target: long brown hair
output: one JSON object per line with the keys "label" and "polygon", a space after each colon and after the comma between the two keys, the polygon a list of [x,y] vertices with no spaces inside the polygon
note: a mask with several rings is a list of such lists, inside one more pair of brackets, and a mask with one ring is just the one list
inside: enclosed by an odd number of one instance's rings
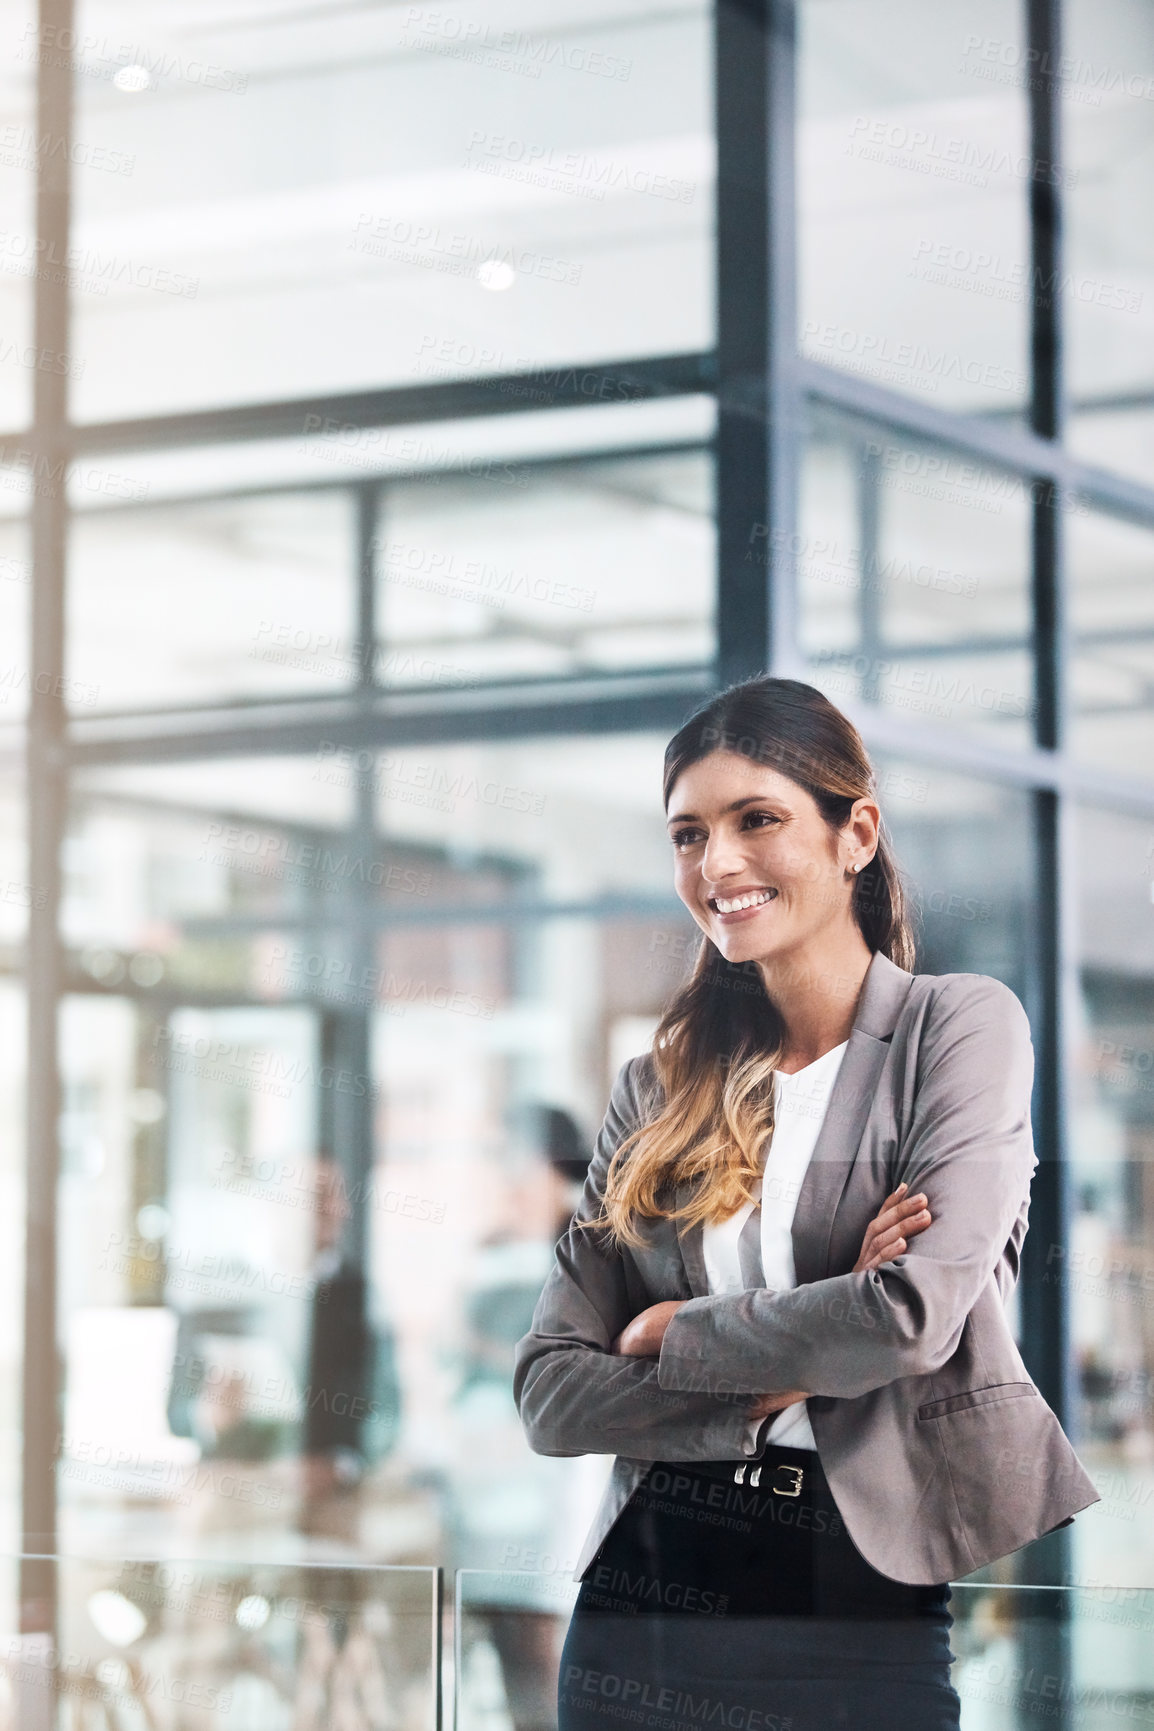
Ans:
{"label": "long brown hair", "polygon": [[[773,1073],[783,1052],[784,1025],[753,963],[730,964],[709,938],[703,937],[691,976],[675,994],[655,1033],[652,1056],[661,1095],[651,1118],[623,1141],[610,1164],[600,1223],[621,1243],[639,1244],[638,1218],[672,1218],[687,1224],[725,1220],[750,1199],[773,1128]],[[760,677],[730,687],[698,710],[670,741],[665,754],[663,785],[665,805],[684,769],[718,751],[729,751],[773,767],[811,795],[831,832],[844,828],[856,799],[877,796],[874,773],[858,730],[818,689],[797,680]],[[853,882],[851,909],[868,947],[912,972],[915,948],[901,875],[883,822],[874,859]],[[691,1186],[687,1200],[676,1200],[681,1186]]]}

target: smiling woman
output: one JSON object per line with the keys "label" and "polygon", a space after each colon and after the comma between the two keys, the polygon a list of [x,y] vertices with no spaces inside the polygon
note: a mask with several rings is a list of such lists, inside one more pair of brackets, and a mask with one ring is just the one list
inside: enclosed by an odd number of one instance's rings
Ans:
{"label": "smiling woman", "polygon": [[604,1218],[624,1242],[635,1236],[634,1215],[650,1218],[668,1213],[667,1187],[693,1186],[692,1196],[671,1216],[688,1224],[723,1221],[751,1197],[773,1129],[772,1074],[798,1072],[847,1040],[861,986],[875,949],[903,967],[914,960],[902,885],[873,791],[873,772],[854,728],[815,688],[794,681],[766,680],[739,687],[679,731],[666,752],[664,787],[678,895],[705,936],[693,975],[665,1013],[654,1044],[654,1062],[667,1104],[655,1119],[620,1148],[608,1174]]}
{"label": "smiling woman", "polygon": [[1031,1541],[1097,1500],[1092,1484],[1026,1371],[1006,1320],[1005,1303],[1016,1281],[1034,1163],[1030,1126],[1031,1044],[1022,1006],[1002,983],[978,974],[915,975],[901,880],[881,819],[872,768],[854,726],[812,686],[759,678],[725,691],[685,724],[666,750],[664,784],[678,893],[704,935],[696,967],[661,1019],[650,1051],[619,1074],[582,1201],[518,1354],[516,1392],[531,1445],[542,1454],[618,1453],[613,1478],[579,1564],[582,1585],[561,1665],[560,1731],[588,1723],[603,1679],[631,1679],[641,1701],[723,1699],[726,1724],[766,1723],[813,1731],[844,1723],[849,1699],[858,1731],[951,1731],[960,1708],[949,1678],[949,1582]]}

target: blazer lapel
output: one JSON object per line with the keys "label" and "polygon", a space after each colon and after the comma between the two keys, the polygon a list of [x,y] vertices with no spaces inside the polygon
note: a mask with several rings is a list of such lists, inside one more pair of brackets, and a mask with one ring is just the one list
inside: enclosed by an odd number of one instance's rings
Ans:
{"label": "blazer lapel", "polygon": [[828,1270],[829,1250],[835,1214],[866,1126],[890,1040],[913,978],[877,951],[867,971],[849,1041],[828,1102],[826,1113],[799,1193],[791,1233],[797,1284],[802,1285],[824,1278]]}
{"label": "blazer lapel", "polygon": [[[792,1229],[796,1278],[799,1286],[826,1276],[834,1217],[866,1125],[888,1044],[914,978],[876,951],[867,970],[850,1039],[828,1102],[826,1114],[798,1197]],[[677,1223],[677,1241],[688,1287],[695,1298],[710,1295],[700,1226]],[[684,1184],[677,1189],[676,1206],[682,1207],[693,1189]]]}
{"label": "blazer lapel", "polygon": [[[703,1250],[703,1230],[700,1223],[688,1225],[682,1221],[677,1221],[677,1238],[687,1281],[693,1297],[704,1297],[709,1295],[709,1285]],[[693,1193],[695,1186],[684,1184],[677,1187],[675,1204],[680,1210]]]}
{"label": "blazer lapel", "polygon": [[826,1113],[799,1193],[791,1230],[797,1285],[807,1284],[825,1277],[834,1217],[868,1118],[876,1086],[889,1046],[855,1028],[851,1035],[828,1102]]}

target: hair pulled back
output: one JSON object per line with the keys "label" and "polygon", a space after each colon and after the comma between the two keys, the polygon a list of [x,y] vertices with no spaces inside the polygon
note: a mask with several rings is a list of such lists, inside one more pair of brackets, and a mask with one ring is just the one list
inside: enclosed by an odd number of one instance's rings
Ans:
{"label": "hair pulled back", "polygon": [[[601,1221],[620,1242],[641,1243],[637,1219],[664,1217],[691,1224],[725,1220],[750,1199],[773,1128],[773,1074],[783,1053],[784,1026],[754,964],[728,962],[710,939],[703,937],[692,973],[670,1002],[654,1036],[653,1057],[660,1096],[652,1117],[622,1142],[610,1166]],[[851,721],[815,687],[790,679],[759,677],[730,687],[701,707],[677,732],[666,749],[663,782],[665,805],[684,770],[717,752],[733,752],[779,772],[810,794],[832,833],[843,829],[858,798],[876,799],[876,778],[862,739]],[[908,971],[914,967],[915,947],[902,878],[883,822],[874,859],[852,884],[851,910],[868,947]]]}

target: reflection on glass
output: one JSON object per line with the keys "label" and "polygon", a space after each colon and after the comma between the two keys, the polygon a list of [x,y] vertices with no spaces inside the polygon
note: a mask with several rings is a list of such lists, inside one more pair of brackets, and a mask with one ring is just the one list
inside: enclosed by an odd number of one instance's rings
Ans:
{"label": "reflection on glass", "polygon": [[340,693],[356,681],[361,657],[353,622],[352,502],[345,494],[318,492],[167,505],[153,509],[90,513],[74,520],[69,587],[68,699],[75,712],[277,695],[290,691]]}
{"label": "reflection on glass", "polygon": [[[1050,1274],[1066,1288],[1071,1315],[1085,1449],[1103,1499],[1100,1519],[1075,1525],[1079,1578],[1133,1587],[1150,1585],[1145,1565],[1154,1537],[1154,1328],[1154,986],[1154,823],[1086,804],[1076,815],[1080,941],[1079,1019],[1074,1031],[1070,1144],[1074,1214],[1068,1244],[1055,1250]],[[1146,1645],[1145,1686],[1154,1686]]]}
{"label": "reflection on glass", "polygon": [[27,923],[32,906],[43,899],[43,889],[28,883],[23,790],[9,766],[0,777],[0,1198],[0,1372],[0,1543],[14,1541],[19,1514],[21,1459],[21,1396],[23,1288],[25,1265],[25,1194],[24,1139],[27,1004],[24,983]]}
{"label": "reflection on glass", "polygon": [[109,167],[77,180],[76,342],[85,367],[77,382],[78,418],[86,420],[532,369],[630,354],[690,351],[711,347],[712,145],[709,94],[709,8],[700,0],[673,10],[628,0],[592,17],[527,0],[499,18],[433,7],[358,6],[327,0],[308,8],[209,13],[190,5],[156,9],[143,0],[86,0],[78,16],[77,149]]}
{"label": "reflection on glass", "polygon": [[1068,522],[1066,556],[1072,641],[1070,743],[1075,753],[1084,760],[1124,773],[1148,776],[1154,767],[1154,658],[1154,534],[1149,530],[1095,513],[1073,513]]}
{"label": "reflection on glass", "polygon": [[[1066,1722],[1082,1731],[1121,1715],[1134,1724],[1149,1724],[1149,1654],[1154,1633],[1154,1591],[1100,1586],[1050,1593],[994,1583],[963,1582],[954,1585],[951,1602],[954,1685],[961,1699],[961,1731],[1009,1731],[1053,1714],[1056,1703],[1067,1709]],[[561,1648],[575,1590],[566,1565],[554,1554],[544,1554],[521,1571],[462,1572],[457,1578],[455,1705],[458,1731],[549,1731],[556,1723],[557,1691],[577,1686],[593,1696],[595,1705],[622,1697],[628,1680],[599,1675],[560,1678]],[[701,1700],[670,1691],[671,1700],[652,1714],[683,1728],[701,1723]],[[1068,1628],[1073,1656],[1072,1674],[1067,1674],[1060,1658]],[[718,1678],[719,1701],[704,1697],[706,1706],[722,1707],[727,1680]],[[751,1715],[733,1705],[729,1722],[746,1725]],[[762,1710],[767,1725],[776,1723],[771,1701]],[[644,1701],[638,1710],[643,1724],[650,1715]]]}
{"label": "reflection on glass", "polygon": [[444,683],[654,664],[705,663],[711,658],[714,546],[711,461],[705,453],[669,454],[584,464],[536,473],[498,464],[488,477],[393,486],[386,500],[377,551],[380,627],[379,676],[384,683],[408,685],[437,676]]}
{"label": "reflection on glass", "polygon": [[[60,1558],[55,1571],[60,1607],[59,1650],[48,1636],[7,1634],[0,1664],[0,1711],[5,1728],[57,1725],[166,1727],[220,1726],[222,1731],[324,1731],[339,1725],[349,1731],[436,1731],[438,1724],[439,1603],[435,1573],[430,1568],[288,1565],[215,1559],[192,1564],[161,1555],[124,1561]],[[6,1557],[6,1573],[14,1574],[18,1559]]]}
{"label": "reflection on glass", "polygon": [[1149,209],[1154,191],[1154,19],[1149,8],[1124,0],[1068,0],[1064,8],[1063,99],[1062,125],[1067,176],[1063,313],[1067,331],[1072,449],[1092,462],[1154,483],[1154,257],[1147,224],[1136,215]]}
{"label": "reflection on glass", "polygon": [[1024,63],[1023,15],[1009,0],[955,0],[932,9],[864,0],[808,0],[800,11],[800,121],[798,144],[800,277],[799,344],[805,356],[942,406],[998,415],[1019,411],[1027,397],[1028,251],[1026,212],[1031,170],[1024,94],[1006,68]]}
{"label": "reflection on glass", "polygon": [[1029,500],[1025,483],[953,454],[909,444],[880,429],[860,428],[818,417],[804,458],[799,541],[794,553],[799,585],[801,642],[813,681],[837,704],[853,698],[880,705],[907,721],[988,730],[1004,743],[1028,744],[1033,706],[1029,611]]}
{"label": "reflection on glass", "polygon": [[1023,998],[1026,994],[1031,877],[1032,826],[1029,796],[1023,792],[883,755],[875,756],[882,810],[904,869],[917,916],[918,972],[932,973],[970,972],[996,976]]}
{"label": "reflection on glass", "polygon": [[0,518],[0,642],[4,643],[0,656],[0,725],[21,722],[27,710],[32,679],[27,648],[31,590],[31,570],[26,522]]}
{"label": "reflection on glass", "polygon": [[341,1554],[482,1568],[511,1566],[510,1555],[578,1541],[592,1515],[607,1463],[536,1458],[525,1444],[510,1393],[513,1344],[525,1329],[620,1062],[643,1048],[692,955],[691,927],[675,900],[660,801],[661,735],[390,749],[325,746],[308,758],[93,769],[75,775],[64,925],[70,996],[63,1021],[66,1162],[62,1186],[62,1334],[65,1344],[64,1529],[76,1544],[174,1530],[192,1556],[240,1534],[251,1552],[291,1537]]}
{"label": "reflection on glass", "polygon": [[[0,14],[0,101],[4,116],[4,146],[0,154],[0,353],[0,428],[11,429],[27,425],[31,418],[35,364],[33,344],[33,290],[38,262],[34,189],[37,152],[37,131],[35,101],[38,62],[37,9],[32,0],[12,0]],[[66,353],[52,358],[66,376],[75,378],[80,371],[75,354]],[[93,165],[77,164],[80,175]]]}

